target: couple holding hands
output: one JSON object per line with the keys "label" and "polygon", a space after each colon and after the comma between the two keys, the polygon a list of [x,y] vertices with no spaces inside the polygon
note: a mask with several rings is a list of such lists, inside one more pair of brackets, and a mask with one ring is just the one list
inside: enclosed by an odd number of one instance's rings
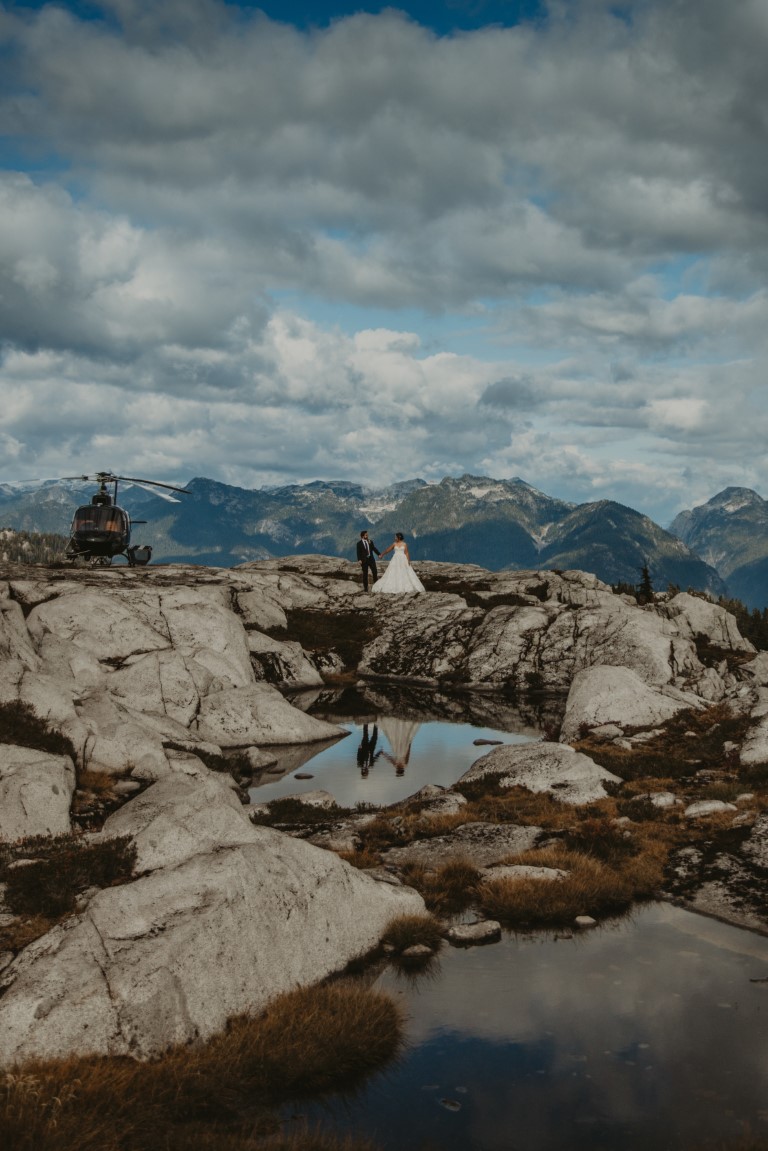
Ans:
{"label": "couple holding hands", "polygon": [[[425,592],[425,588],[412,569],[407,545],[401,532],[396,533],[394,542],[380,552],[373,541],[369,539],[367,530],[362,530],[357,545],[357,559],[361,565],[364,591],[368,592],[368,577],[371,572],[374,582],[371,589],[372,593],[396,594]],[[375,556],[382,558],[390,552],[393,553],[384,575],[378,578]]]}

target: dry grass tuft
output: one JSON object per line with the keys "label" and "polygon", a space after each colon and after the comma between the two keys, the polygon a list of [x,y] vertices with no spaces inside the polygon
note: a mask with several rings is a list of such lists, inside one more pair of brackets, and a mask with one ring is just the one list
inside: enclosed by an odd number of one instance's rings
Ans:
{"label": "dry grass tuft", "polygon": [[338,853],[340,858],[354,867],[361,870],[375,869],[381,865],[380,853],[363,847],[359,850],[355,851],[343,851]]}
{"label": "dry grass tuft", "polygon": [[667,849],[662,843],[655,852],[649,845],[637,855],[618,864],[609,864],[595,857],[561,847],[530,851],[510,859],[510,863],[562,868],[570,873],[566,878],[556,881],[544,881],[532,879],[498,879],[485,882],[479,890],[479,905],[485,913],[506,923],[521,926],[549,926],[570,923],[578,914],[589,914],[596,917],[617,914],[626,910],[636,900],[654,897],[661,885]]}
{"label": "dry grass tuft", "polygon": [[382,939],[384,944],[394,948],[395,952],[400,953],[412,946],[421,944],[434,950],[438,949],[442,941],[443,925],[431,915],[414,915],[401,915],[390,923]]}
{"label": "dry grass tuft", "polygon": [[430,910],[442,914],[461,911],[473,903],[477,894],[477,886],[480,879],[480,871],[469,859],[455,858],[434,869],[429,869],[418,863],[406,863],[403,867],[403,876],[405,881],[418,890]]}
{"label": "dry grass tuft", "polygon": [[411,837],[407,834],[404,821],[396,812],[379,815],[369,823],[356,830],[361,842],[360,851],[369,854],[376,854],[382,852],[395,845],[404,843]]}
{"label": "dry grass tuft", "polygon": [[569,828],[564,837],[564,844],[574,850],[607,863],[617,865],[631,856],[637,855],[640,849],[637,839],[606,815],[601,813],[583,818],[578,824]]}
{"label": "dry grass tuft", "polygon": [[454,788],[461,791],[469,801],[465,810],[467,821],[481,821],[543,827],[552,831],[564,829],[573,822],[574,814],[573,808],[559,801],[547,792],[533,792],[521,786],[505,788],[500,786],[496,778],[488,776]]}
{"label": "dry grass tuft", "polygon": [[422,813],[408,816],[404,821],[405,825],[401,832],[401,838],[414,839],[412,838],[427,839],[449,835],[461,826],[475,818],[466,808],[457,812],[440,814],[432,814],[426,815]]}
{"label": "dry grass tuft", "polygon": [[111,795],[115,784],[115,777],[103,771],[88,770],[84,770],[78,773],[78,788],[93,795],[102,797]]}
{"label": "dry grass tuft", "polygon": [[33,916],[25,919],[17,918],[7,925],[0,927],[0,951],[9,951],[15,954],[46,933],[55,925],[56,920],[41,916]]}
{"label": "dry grass tuft", "polygon": [[[334,1090],[355,1088],[373,1071],[388,1063],[401,1052],[403,1020],[399,1008],[390,997],[350,982],[340,981],[318,987],[296,990],[279,997],[257,1020],[243,1016],[232,1021],[224,1034],[210,1041],[195,1060],[200,1076],[213,1076],[223,1088],[238,1081],[273,1105],[287,1098],[303,1098]],[[180,1073],[186,1080],[190,1054],[185,1048],[176,1054]]]}
{"label": "dry grass tuft", "polygon": [[0,1146],[19,1151],[157,1151],[158,1147],[179,1151],[242,1151],[268,1147],[275,1151],[341,1151],[366,1146],[307,1131],[281,1136],[275,1110],[289,1100],[354,1088],[400,1053],[404,1037],[401,1010],[388,996],[342,981],[316,988],[301,989],[280,997],[258,1018],[234,1018],[223,1034],[198,1047],[178,1047],[153,1064],[97,1057],[28,1064],[0,1075]]}

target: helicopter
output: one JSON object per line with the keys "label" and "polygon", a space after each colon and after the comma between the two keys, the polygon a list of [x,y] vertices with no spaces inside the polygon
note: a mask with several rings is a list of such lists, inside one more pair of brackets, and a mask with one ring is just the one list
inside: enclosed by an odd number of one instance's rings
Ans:
{"label": "helicopter", "polygon": [[[128,512],[117,504],[118,482],[138,486],[171,502],[181,502],[159,489],[166,489],[183,494],[191,494],[186,489],[161,482],[117,475],[103,471],[90,475],[70,476],[63,479],[98,483],[99,487],[92,497],[90,503],[77,508],[72,521],[69,540],[65,550],[65,558],[77,565],[110,566],[114,557],[123,555],[131,567],[148,565],[153,549],[148,545],[131,545],[131,518]],[[134,520],[133,523],[146,523],[146,520]],[[108,491],[108,484],[113,486],[113,492]]]}

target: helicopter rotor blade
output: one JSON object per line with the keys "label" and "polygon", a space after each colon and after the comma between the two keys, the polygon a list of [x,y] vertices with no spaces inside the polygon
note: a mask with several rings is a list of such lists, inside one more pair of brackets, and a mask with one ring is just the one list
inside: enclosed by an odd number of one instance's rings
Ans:
{"label": "helicopter rotor blade", "polygon": [[65,481],[75,481],[97,483],[112,483],[120,478],[111,473],[105,472],[98,472],[94,474],[59,477]]}
{"label": "helicopter rotor blade", "polygon": [[[176,504],[181,503],[175,496],[170,495],[163,491],[156,490],[145,482],[123,478],[123,481],[127,487],[138,486],[152,495],[162,499]],[[173,489],[177,491],[182,489]]]}
{"label": "helicopter rotor blade", "polygon": [[113,479],[118,479],[122,481],[135,483],[141,486],[146,486],[163,488],[184,494],[191,494],[187,489],[174,485],[157,481],[146,480],[133,477],[119,476],[114,476]]}

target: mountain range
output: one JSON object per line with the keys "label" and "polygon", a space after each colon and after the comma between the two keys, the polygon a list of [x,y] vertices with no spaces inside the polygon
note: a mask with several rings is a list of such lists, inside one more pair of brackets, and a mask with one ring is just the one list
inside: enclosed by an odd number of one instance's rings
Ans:
{"label": "mountain range", "polygon": [[[639,512],[610,500],[575,505],[549,496],[518,478],[501,480],[467,474],[431,484],[417,478],[377,490],[342,481],[321,481],[251,491],[200,477],[186,485],[190,494],[171,504],[137,487],[121,486],[118,500],[135,518],[149,521],[134,528],[133,542],[153,545],[153,560],[230,566],[247,560],[294,554],[321,553],[353,558],[360,530],[366,527],[380,548],[390,543],[396,530],[406,534],[414,559],[474,563],[490,569],[575,568],[590,571],[609,583],[638,584],[642,567],[647,565],[657,590],[672,584],[720,595],[726,592],[723,556],[732,556],[728,527],[736,524],[746,540],[761,508],[765,549],[742,547],[747,565],[768,557],[768,504],[747,489],[727,489],[752,496],[751,503],[723,493],[705,506],[679,515],[668,532]],[[66,480],[40,483],[0,483],[0,527],[66,534],[76,505],[88,502],[94,486]],[[739,577],[740,570],[728,570],[728,591]]]}
{"label": "mountain range", "polygon": [[752,609],[768,607],[768,502],[751,489],[739,487],[728,487],[701,506],[679,513],[668,528],[715,569],[726,582],[729,595],[740,600]]}

